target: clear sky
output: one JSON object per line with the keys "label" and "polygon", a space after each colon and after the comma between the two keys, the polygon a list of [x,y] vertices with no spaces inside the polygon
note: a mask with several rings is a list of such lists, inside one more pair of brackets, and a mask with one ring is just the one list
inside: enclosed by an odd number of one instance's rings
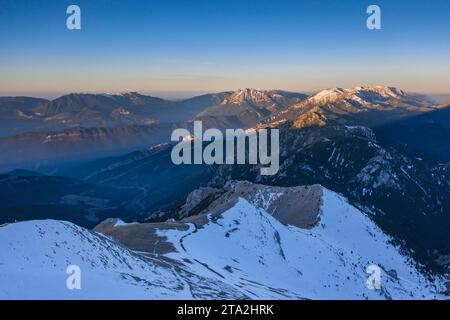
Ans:
{"label": "clear sky", "polygon": [[[105,0],[0,0],[0,95],[18,95],[53,96],[69,92],[108,92],[137,91],[169,96],[212,91],[232,90],[245,87],[264,89],[276,88],[306,92],[332,87],[347,87],[359,85],[394,85],[406,90],[427,93],[450,93],[450,0],[388,0],[332,0],[289,1],[285,0]],[[366,10],[369,4],[378,4],[382,11],[382,30],[371,31],[366,28]],[[69,31],[66,27],[66,7],[74,3],[81,7],[82,30]]]}

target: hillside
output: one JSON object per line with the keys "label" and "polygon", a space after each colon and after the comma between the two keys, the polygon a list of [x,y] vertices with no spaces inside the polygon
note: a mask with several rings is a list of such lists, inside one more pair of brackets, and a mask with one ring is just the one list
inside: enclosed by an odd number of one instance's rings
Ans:
{"label": "hillside", "polygon": [[[57,298],[61,299],[84,298],[113,298],[164,299],[188,298],[307,299],[421,299],[444,298],[439,292],[444,290],[443,281],[437,278],[432,281],[417,270],[415,262],[392,245],[390,239],[364,214],[335,193],[320,187],[274,188],[237,182],[229,185],[222,195],[208,204],[201,214],[187,217],[183,221],[154,224],[126,224],[115,219],[107,220],[94,230],[113,236],[118,242],[68,223],[55,221],[34,221],[11,224],[0,228],[0,242],[6,244],[0,255],[0,297],[5,298]],[[277,198],[284,203],[293,197],[299,202],[316,200],[319,206],[307,206],[288,221],[281,222],[276,213]],[[82,272],[82,290],[72,291],[65,289],[66,267],[72,264],[80,265]],[[382,290],[371,290],[366,288],[366,266],[376,263],[381,269]],[[294,224],[304,215],[310,215],[313,223],[307,227]],[[302,198],[311,188],[315,189],[313,197]]]}

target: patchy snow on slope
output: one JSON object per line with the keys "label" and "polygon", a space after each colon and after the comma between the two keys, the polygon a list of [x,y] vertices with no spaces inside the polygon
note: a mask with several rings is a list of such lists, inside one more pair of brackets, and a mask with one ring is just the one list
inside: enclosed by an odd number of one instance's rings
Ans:
{"label": "patchy snow on slope", "polygon": [[133,225],[133,224],[137,224],[136,222],[128,223],[125,222],[120,219],[116,219],[116,221],[114,225],[114,227],[119,227]]}
{"label": "patchy snow on slope", "polygon": [[260,190],[255,196],[253,200],[253,203],[259,204],[259,207],[267,211],[274,200],[278,199],[284,193],[278,192],[273,192],[265,193]]}

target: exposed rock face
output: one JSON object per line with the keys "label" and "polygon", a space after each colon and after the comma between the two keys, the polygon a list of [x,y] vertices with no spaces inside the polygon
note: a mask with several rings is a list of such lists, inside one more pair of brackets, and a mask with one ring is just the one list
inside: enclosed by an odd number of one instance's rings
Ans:
{"label": "exposed rock face", "polygon": [[301,228],[311,228],[318,222],[321,205],[323,190],[320,185],[292,187],[288,188],[280,187],[275,187],[259,185],[244,181],[230,182],[224,187],[227,191],[217,202],[222,203],[228,201],[236,201],[237,198],[241,197],[261,208],[265,210],[284,225],[292,225]]}
{"label": "exposed rock face", "polygon": [[167,214],[166,218],[184,219],[182,221],[196,222],[205,221],[198,218],[207,213],[212,214],[217,216],[231,207],[235,205],[239,198],[245,199],[256,206],[262,208],[283,224],[288,225],[292,225],[301,228],[311,228],[319,221],[319,217],[323,188],[319,185],[292,187],[288,188],[282,187],[267,186],[255,184],[245,181],[229,181],[224,187],[220,189],[208,187],[200,188],[189,194],[187,198],[186,203],[176,210]]}
{"label": "exposed rock face", "polygon": [[175,247],[163,237],[158,236],[157,231],[166,229],[171,230],[188,230],[189,226],[183,222],[178,223],[174,222],[143,224],[132,223],[130,224],[123,224],[117,219],[112,218],[104,221],[93,229],[96,231],[111,236],[127,247],[135,251],[152,253],[157,254],[163,254],[175,251]]}
{"label": "exposed rock face", "polygon": [[198,214],[205,210],[209,205],[221,195],[224,191],[219,189],[208,187],[204,187],[195,190],[189,194],[186,200],[186,203],[177,210],[177,217],[182,218],[193,215]]}

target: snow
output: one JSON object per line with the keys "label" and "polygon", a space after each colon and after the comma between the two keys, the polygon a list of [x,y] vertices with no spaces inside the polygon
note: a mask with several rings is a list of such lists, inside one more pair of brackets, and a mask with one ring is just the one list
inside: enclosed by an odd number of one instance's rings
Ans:
{"label": "snow", "polygon": [[366,105],[368,101],[373,102],[378,102],[378,98],[400,99],[406,94],[401,90],[396,88],[383,86],[375,86],[373,87],[356,87],[344,89],[340,88],[328,89],[320,91],[313,95],[308,98],[309,101],[317,103],[326,103],[335,100],[340,97],[347,99],[354,102],[357,106],[362,107]]}
{"label": "snow", "polygon": [[[15,223],[0,228],[0,299],[160,299],[193,299],[193,290],[189,290],[188,281],[192,281],[216,291],[223,287],[227,292],[227,285],[219,282],[212,283],[201,276],[190,276],[186,279],[187,275],[164,261],[157,261],[152,258],[139,255],[119,245],[103,235],[92,233],[85,229],[66,222],[48,220]],[[66,271],[69,265],[78,265],[81,270],[81,290],[69,290],[66,286],[68,275]],[[229,296],[239,298],[243,296],[237,294]]]}
{"label": "snow", "polygon": [[266,194],[260,190],[259,190],[257,194],[255,196],[254,202],[259,204],[260,205],[258,206],[267,211],[273,202],[280,197],[284,193],[276,192],[270,192]]}
{"label": "snow", "polygon": [[[443,289],[443,279],[429,280],[417,270],[414,262],[391,244],[391,240],[363,213],[349,204],[344,198],[333,192],[324,189],[319,223],[311,229],[283,225],[266,211],[272,200],[279,197],[280,193],[271,193],[261,198],[258,205],[239,198],[234,206],[219,215],[208,214],[209,222],[200,227],[190,224],[188,229],[160,229],[156,232],[174,245],[176,251],[161,255],[149,253],[133,252],[109,238],[66,222],[48,220],[21,222],[0,227],[0,299],[196,299],[200,298],[257,299],[440,299],[445,298],[437,293]],[[382,269],[381,290],[371,290],[366,287],[366,266],[376,264]],[[67,290],[66,285],[67,275],[66,270],[69,265],[77,265],[81,267],[82,290]],[[116,220],[114,227],[126,228],[127,224]]]}
{"label": "snow", "polygon": [[396,189],[400,189],[399,180],[392,168],[390,160],[393,158],[387,151],[381,149],[377,151],[374,157],[371,158],[366,165],[360,172],[356,177],[360,183],[364,186],[370,189],[374,189],[378,188],[382,186],[391,188]]}
{"label": "snow", "polygon": [[136,224],[138,224],[134,222],[132,223],[126,223],[120,219],[117,219],[116,223],[114,225],[115,229],[116,227],[127,226]]}
{"label": "snow", "polygon": [[[178,246],[178,252],[168,255],[177,260],[186,259],[203,263],[190,265],[193,272],[204,273],[211,277],[226,277],[228,283],[244,289],[253,299],[295,299],[299,298],[318,299],[387,299],[426,299],[441,298],[427,279],[416,270],[414,262],[400,253],[399,249],[390,244],[390,239],[365,215],[350,205],[341,197],[331,191],[325,190],[323,208],[320,224],[311,230],[300,229],[292,226],[284,226],[262,209],[256,208],[244,199],[240,199],[235,207],[222,214],[222,218],[194,231],[190,230],[182,238],[182,246]],[[382,290],[370,290],[366,288],[367,275],[364,270],[371,264],[379,265],[382,269]],[[175,244],[179,243],[180,231],[159,231]],[[388,274],[397,274],[398,280]]]}
{"label": "snow", "polygon": [[340,88],[337,88],[333,89],[328,89],[320,91],[309,98],[309,100],[315,102],[319,103],[329,101],[337,98],[338,96],[347,91]]}

